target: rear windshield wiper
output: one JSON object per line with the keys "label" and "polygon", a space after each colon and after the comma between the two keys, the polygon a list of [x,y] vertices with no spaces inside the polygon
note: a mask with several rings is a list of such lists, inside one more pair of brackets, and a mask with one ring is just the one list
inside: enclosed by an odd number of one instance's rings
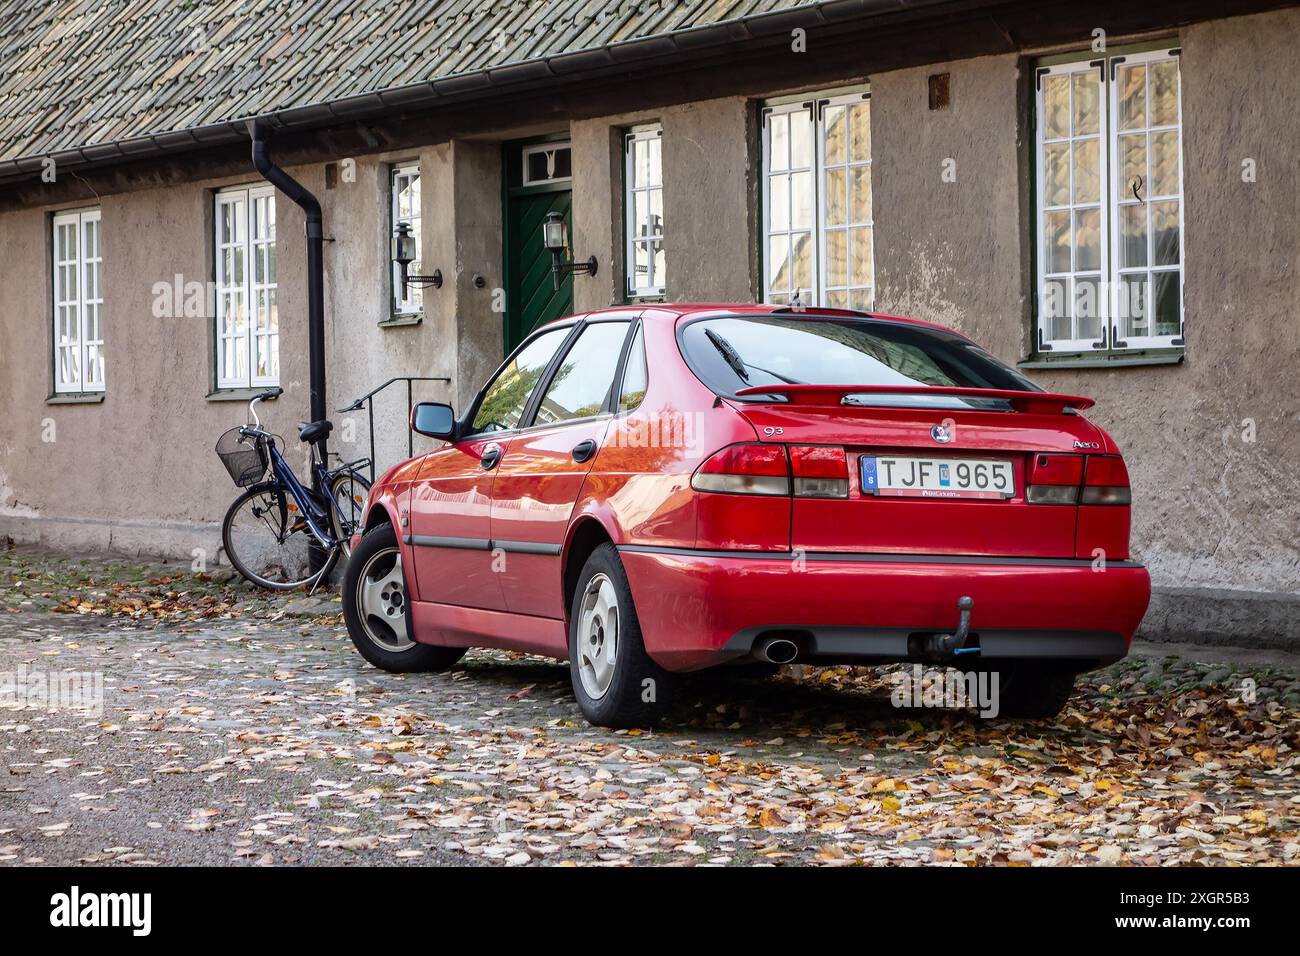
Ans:
{"label": "rear windshield wiper", "polygon": [[723,356],[729,366],[743,382],[749,383],[750,379],[746,369],[755,369],[773,377],[787,384],[795,385],[804,383],[759,366],[746,362],[726,339],[710,329],[705,329],[705,335],[718,352]]}

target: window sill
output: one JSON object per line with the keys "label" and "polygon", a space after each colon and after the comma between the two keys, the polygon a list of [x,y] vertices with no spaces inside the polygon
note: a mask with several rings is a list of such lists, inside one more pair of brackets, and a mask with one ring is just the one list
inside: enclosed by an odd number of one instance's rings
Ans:
{"label": "window sill", "polygon": [[422,324],[423,320],[423,312],[415,313],[394,314],[390,318],[382,320],[377,323],[378,327],[383,328],[394,328],[418,326]]}
{"label": "window sill", "polygon": [[[214,390],[205,396],[206,400],[212,402],[247,402],[256,396],[279,386],[268,385],[254,388],[231,388]],[[267,399],[273,402],[274,399]]]}
{"label": "window sill", "polygon": [[1170,365],[1182,364],[1185,355],[1181,352],[1155,353],[1131,356],[1119,356],[1111,358],[1081,354],[1064,355],[1049,359],[1037,356],[1017,362],[1017,368],[1034,370],[1097,369]]}
{"label": "window sill", "polygon": [[48,396],[45,403],[49,405],[74,404],[96,404],[101,403],[105,400],[106,392],[67,393],[56,393]]}

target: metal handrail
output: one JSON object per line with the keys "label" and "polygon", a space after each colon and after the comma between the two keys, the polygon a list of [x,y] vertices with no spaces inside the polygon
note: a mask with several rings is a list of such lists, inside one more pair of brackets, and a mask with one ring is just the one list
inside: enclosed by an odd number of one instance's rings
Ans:
{"label": "metal handrail", "polygon": [[397,382],[406,382],[408,411],[407,419],[408,429],[408,458],[413,457],[413,431],[409,424],[410,412],[413,407],[413,381],[441,382],[450,383],[450,377],[396,376],[384,382],[348,405],[337,409],[338,413],[348,413],[362,410],[363,406],[368,411],[370,454],[369,465],[371,482],[374,482],[376,475],[376,458],[373,401],[375,395]]}

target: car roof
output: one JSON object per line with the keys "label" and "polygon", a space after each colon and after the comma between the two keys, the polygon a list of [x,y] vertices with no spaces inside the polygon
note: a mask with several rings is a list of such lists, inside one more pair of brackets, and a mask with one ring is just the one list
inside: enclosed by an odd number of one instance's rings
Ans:
{"label": "car roof", "polygon": [[691,319],[743,315],[765,315],[778,314],[792,318],[806,317],[813,318],[830,316],[870,318],[955,331],[938,323],[925,320],[883,313],[808,306],[797,312],[787,306],[765,303],[683,303],[616,306],[568,317],[592,319],[599,316],[619,314],[625,316],[640,311],[641,319],[648,321],[665,321],[674,323],[685,318]]}

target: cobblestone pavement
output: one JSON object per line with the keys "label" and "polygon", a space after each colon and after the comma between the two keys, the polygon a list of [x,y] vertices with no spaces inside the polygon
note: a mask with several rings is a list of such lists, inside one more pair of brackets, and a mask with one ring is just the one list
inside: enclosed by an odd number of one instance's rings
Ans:
{"label": "cobblestone pavement", "polygon": [[[1068,710],[1057,721],[1038,725],[981,719],[971,710],[895,707],[891,698],[903,669],[806,668],[764,681],[717,675],[692,679],[672,719],[656,730],[614,732],[586,725],[571,696],[566,666],[521,655],[474,650],[449,674],[397,676],[367,667],[346,638],[335,595],[268,597],[221,573],[195,576],[188,567],[119,563],[13,548],[0,551],[0,863],[207,864],[750,864],[891,865],[924,863],[1017,865],[1297,862],[1300,858],[1300,786],[1297,782],[1300,685],[1294,672],[1202,663],[1185,657],[1135,657],[1083,678]],[[51,708],[32,691],[73,672],[102,678],[102,714]]]}

